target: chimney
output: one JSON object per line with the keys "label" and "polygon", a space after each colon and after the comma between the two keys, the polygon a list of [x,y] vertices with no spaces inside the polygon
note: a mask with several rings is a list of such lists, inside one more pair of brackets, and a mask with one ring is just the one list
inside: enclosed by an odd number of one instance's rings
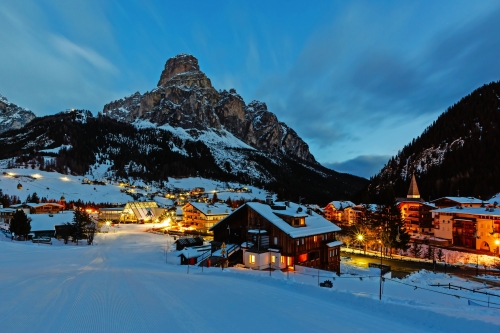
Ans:
{"label": "chimney", "polygon": [[273,201],[271,196],[266,196],[266,201],[265,199],[266,204],[271,205],[273,204]]}

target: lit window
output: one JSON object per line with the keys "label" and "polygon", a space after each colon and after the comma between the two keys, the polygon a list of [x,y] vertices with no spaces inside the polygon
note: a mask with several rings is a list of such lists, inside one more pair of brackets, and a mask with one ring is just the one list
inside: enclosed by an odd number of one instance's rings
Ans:
{"label": "lit window", "polygon": [[271,263],[273,263],[273,265],[276,261],[276,256],[272,255],[271,258]]}
{"label": "lit window", "polygon": [[280,262],[283,263],[285,263],[285,256],[281,256],[280,258]]}
{"label": "lit window", "polygon": [[317,236],[314,236],[314,242],[317,242]]}
{"label": "lit window", "polygon": [[255,264],[255,255],[251,255],[253,254],[249,255],[249,263],[251,264]]}

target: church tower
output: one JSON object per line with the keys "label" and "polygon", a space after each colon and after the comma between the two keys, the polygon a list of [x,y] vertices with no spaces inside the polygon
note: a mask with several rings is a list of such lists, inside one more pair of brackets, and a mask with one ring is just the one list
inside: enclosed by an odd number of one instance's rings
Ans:
{"label": "church tower", "polygon": [[418,188],[416,180],[414,173],[413,172],[409,189],[408,191],[407,198],[420,198],[420,194]]}

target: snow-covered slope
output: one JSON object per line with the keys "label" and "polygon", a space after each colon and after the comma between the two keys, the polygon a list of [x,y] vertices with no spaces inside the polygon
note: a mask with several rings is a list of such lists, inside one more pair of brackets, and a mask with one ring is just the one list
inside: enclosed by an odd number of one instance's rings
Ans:
{"label": "snow-covered slope", "polygon": [[6,97],[0,95],[0,133],[4,132],[11,129],[18,129],[24,126],[36,117],[32,111],[26,109],[9,102]]}
{"label": "snow-covered slope", "polygon": [[[38,245],[27,242],[12,242],[0,234],[0,295],[0,326],[4,332],[233,332],[383,332],[387,331],[411,333],[422,332],[498,332],[500,322],[499,309],[469,306],[466,297],[486,300],[486,296],[462,290],[452,290],[428,286],[437,282],[463,286],[471,289],[484,288],[482,284],[451,277],[443,274],[419,273],[402,280],[385,279],[382,300],[378,301],[379,279],[359,270],[357,276],[347,274],[333,279],[331,272],[321,271],[321,281],[328,279],[333,282],[333,288],[318,288],[318,271],[300,268],[288,275],[280,271],[269,272],[232,268],[227,269],[178,266],[176,252],[166,252],[174,241],[172,237],[144,232],[151,226],[123,225],[96,236],[94,246],[68,244],[55,240],[53,245]],[[491,303],[498,303],[498,297],[491,297]],[[497,295],[498,291],[488,290]]]}
{"label": "snow-covered slope", "polygon": [[[84,176],[76,176],[60,174],[56,172],[49,172],[30,169],[7,169],[0,166],[0,188],[4,194],[18,196],[23,202],[30,195],[36,192],[38,197],[57,200],[64,196],[67,201],[76,201],[80,200],[85,202],[122,204],[134,200],[131,195],[123,191],[123,187],[119,187],[119,182],[109,182],[106,177],[108,165],[93,165],[92,173]],[[153,193],[158,192],[154,199],[161,205],[172,205],[172,201],[167,199],[161,194],[176,188],[188,191],[198,187],[203,187],[210,196],[216,192],[219,199],[225,200],[229,198],[233,200],[243,199],[250,200],[256,198],[265,201],[266,191],[250,185],[231,182],[222,182],[196,177],[178,179],[172,178],[160,187],[156,184],[147,184],[139,180],[135,181],[136,188],[133,193],[138,193],[145,197]],[[107,185],[83,184],[84,179],[104,181]],[[234,188],[248,188],[247,192],[234,192]],[[22,184],[22,188],[18,190],[18,184]]]}

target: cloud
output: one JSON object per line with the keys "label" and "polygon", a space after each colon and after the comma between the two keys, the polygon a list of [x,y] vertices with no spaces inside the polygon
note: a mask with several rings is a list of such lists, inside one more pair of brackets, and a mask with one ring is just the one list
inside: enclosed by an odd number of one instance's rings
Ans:
{"label": "cloud", "polygon": [[388,162],[391,157],[390,155],[361,155],[352,159],[342,162],[338,162],[324,163],[323,165],[336,171],[355,175],[367,178],[373,176],[381,170],[384,165]]}
{"label": "cloud", "polygon": [[[396,151],[420,134],[427,125],[415,120],[425,114],[435,117],[462,97],[484,84],[500,78],[500,67],[497,62],[500,55],[500,35],[493,32],[500,31],[500,9],[498,4],[491,3],[489,9],[468,10],[465,5],[453,13],[442,9],[434,11],[411,4],[381,9],[379,5],[354,5],[344,8],[341,17],[329,26],[321,26],[311,36],[294,65],[285,73],[275,75],[262,84],[256,92],[259,99],[266,101],[270,110],[274,112],[308,142],[316,146],[320,155],[329,147],[334,147],[343,158],[355,157],[340,147],[346,144],[357,145],[368,155],[374,148],[374,142],[380,141],[380,133],[391,136],[391,145],[386,147],[386,151]],[[410,128],[414,123],[413,130],[394,136],[395,130],[401,123]],[[422,22],[429,22],[425,29],[414,29]],[[319,160],[325,160],[323,156],[315,156]]]}

